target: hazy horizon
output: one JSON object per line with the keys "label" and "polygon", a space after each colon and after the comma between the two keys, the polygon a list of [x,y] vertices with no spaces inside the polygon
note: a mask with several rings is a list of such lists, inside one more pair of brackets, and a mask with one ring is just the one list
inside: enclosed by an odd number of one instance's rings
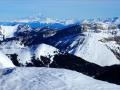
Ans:
{"label": "hazy horizon", "polygon": [[38,15],[40,13],[47,17],[61,19],[70,18],[79,19],[102,18],[108,18],[119,17],[120,15],[120,11],[119,13],[120,7],[120,0],[59,0],[61,1],[55,0],[8,0],[1,0],[0,5],[0,12],[1,12],[0,16],[0,20],[12,20],[25,17]]}

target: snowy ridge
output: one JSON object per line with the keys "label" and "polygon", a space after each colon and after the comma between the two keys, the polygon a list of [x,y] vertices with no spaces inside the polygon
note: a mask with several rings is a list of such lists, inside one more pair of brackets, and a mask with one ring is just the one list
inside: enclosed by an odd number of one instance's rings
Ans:
{"label": "snowy ridge", "polygon": [[15,66],[9,58],[1,52],[0,53],[0,70],[2,68],[6,68],[15,67]]}
{"label": "snowy ridge", "polygon": [[83,40],[83,44],[78,45],[76,48],[72,48],[74,49],[68,52],[71,53],[77,56],[81,57],[86,60],[90,62],[92,62],[102,66],[107,66],[115,64],[120,64],[120,62],[111,51],[112,50],[110,50],[105,46],[107,45],[105,45],[101,42],[100,41],[102,38],[107,37],[108,37],[108,34],[102,33],[86,33],[86,37],[84,41]]}
{"label": "snowy ridge", "polygon": [[7,72],[4,76],[5,70],[0,70],[0,73],[4,72],[2,76],[2,78],[0,78],[0,90],[31,90],[29,89],[36,90],[54,90],[95,90],[113,90],[119,90],[120,88],[120,86],[97,80],[96,80],[92,78],[77,72],[63,69],[45,68],[36,68],[32,67],[34,68],[16,68],[12,70],[11,69],[8,74]]}

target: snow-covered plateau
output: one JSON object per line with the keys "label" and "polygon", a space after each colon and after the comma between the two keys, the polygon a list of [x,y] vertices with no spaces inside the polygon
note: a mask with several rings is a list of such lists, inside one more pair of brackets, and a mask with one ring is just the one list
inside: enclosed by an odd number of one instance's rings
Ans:
{"label": "snow-covered plateau", "polygon": [[112,84],[105,82],[93,79],[93,78],[87,76],[77,72],[63,69],[45,68],[38,68],[32,67],[34,68],[29,68],[23,67],[25,68],[19,68],[9,69],[11,70],[6,69],[0,70],[1,75],[0,76],[0,90],[120,90],[120,86],[118,85]]}

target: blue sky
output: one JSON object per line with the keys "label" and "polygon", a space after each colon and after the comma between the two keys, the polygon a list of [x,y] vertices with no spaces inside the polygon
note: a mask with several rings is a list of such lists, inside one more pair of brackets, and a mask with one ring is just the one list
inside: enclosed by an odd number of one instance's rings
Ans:
{"label": "blue sky", "polygon": [[48,17],[60,19],[71,18],[79,19],[98,18],[105,18],[110,17],[110,18],[118,16],[119,18],[120,14],[120,0],[0,0],[0,20],[10,20],[12,19],[21,18],[29,16],[34,16],[39,14],[40,13]]}

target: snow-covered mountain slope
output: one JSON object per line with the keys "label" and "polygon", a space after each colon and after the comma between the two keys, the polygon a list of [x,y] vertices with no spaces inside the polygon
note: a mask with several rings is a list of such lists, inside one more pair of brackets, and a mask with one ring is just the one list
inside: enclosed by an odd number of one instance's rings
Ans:
{"label": "snow-covered mountain slope", "polygon": [[9,38],[14,37],[14,34],[17,30],[18,25],[14,25],[16,26],[0,26],[0,30],[1,34],[2,34],[6,37],[4,38]]}
{"label": "snow-covered mountain slope", "polygon": [[[83,32],[82,34],[80,33],[76,34],[72,33],[72,34],[61,37],[56,40],[55,44],[52,45],[54,46],[61,50],[65,52],[67,52],[71,54],[73,54],[79,57],[81,57],[86,60],[90,62],[95,63],[102,66],[108,66],[116,64],[120,64],[120,62],[118,58],[116,56],[106,44],[107,43],[102,42],[101,40],[105,38],[113,37],[113,35],[107,31],[99,32],[98,33],[89,31],[87,32]],[[111,44],[109,42],[110,46],[112,43],[113,46],[112,42]]]}
{"label": "snow-covered mountain slope", "polygon": [[34,68],[16,68],[12,70],[13,69],[0,70],[1,75],[0,76],[3,78],[0,78],[0,90],[95,90],[93,89],[98,90],[119,90],[120,88],[120,86],[118,85],[112,84],[105,82],[93,79],[94,78],[89,77],[77,72],[73,71],[71,71],[63,69],[45,68],[36,68],[32,67]]}
{"label": "snow-covered mountain slope", "polygon": [[8,55],[11,60],[11,55],[16,54],[17,56],[17,58],[15,58],[19,61],[17,62],[24,64],[22,65],[26,65],[26,63],[31,61],[32,53],[31,55],[30,48],[26,47],[23,45],[18,41],[9,41],[11,42],[7,41],[9,42],[5,42],[0,45],[0,48],[1,52],[2,52],[7,55]]}
{"label": "snow-covered mountain slope", "polygon": [[6,68],[15,67],[15,66],[9,58],[1,52],[0,53],[0,70],[2,68]]}
{"label": "snow-covered mountain slope", "polygon": [[[86,60],[90,62],[92,62],[102,66],[107,66],[115,64],[120,64],[120,62],[109,48],[107,48],[105,44],[100,41],[102,39],[109,36],[107,35],[109,34],[101,33],[92,33],[88,32],[90,33],[86,33],[86,36],[82,44],[78,44],[76,48],[74,48],[69,51],[68,52],[77,56],[81,57]],[[77,38],[70,46],[71,46],[71,48],[75,46],[77,42]]]}
{"label": "snow-covered mountain slope", "polygon": [[[120,76],[119,78],[120,72],[120,66],[118,65],[109,66],[105,67],[102,67],[96,64],[88,62],[81,58],[75,56],[71,54],[59,54],[55,55],[52,62],[51,61],[50,63],[51,59],[44,56],[43,56],[39,59],[35,59],[33,56],[31,60],[29,60],[31,61],[24,64],[24,62],[18,62],[20,61],[16,59],[16,55],[14,54],[10,56],[13,58],[11,59],[16,66],[33,67],[43,67],[58,68],[73,70],[84,74],[92,77],[96,79],[102,80],[105,81],[112,83],[114,83],[120,85]],[[108,76],[109,74],[109,78]]]}
{"label": "snow-covered mountain slope", "polygon": [[[84,59],[90,62],[92,62],[102,66],[107,66],[116,64],[120,64],[119,60],[116,57],[115,53],[112,52],[110,48],[108,48],[108,44],[106,47],[106,43],[101,42],[102,39],[107,38],[118,32],[119,34],[119,30],[117,26],[109,20],[108,19],[106,23],[104,20],[89,20],[85,22],[84,21],[85,26],[84,27],[83,23],[76,24],[75,23],[71,25],[65,26],[61,29],[55,29],[48,26],[42,27],[41,28],[38,24],[39,20],[37,23],[35,22],[21,23],[20,25],[6,26],[0,26],[3,27],[2,31],[5,27],[5,31],[8,31],[9,26],[11,28],[15,27],[18,28],[10,31],[12,32],[10,36],[13,35],[12,37],[5,37],[5,39],[1,41],[0,47],[5,54],[12,54],[16,53],[18,56],[20,62],[24,60],[24,65],[27,61],[29,62],[30,60],[29,59],[35,54],[37,58],[40,58],[40,54],[39,56],[38,53],[41,54],[45,54],[46,57],[46,55],[46,49],[48,49],[47,45],[43,48],[42,46],[43,51],[39,51],[39,44],[44,43],[45,43],[52,46],[57,48],[61,51],[63,52],[67,52],[83,58]],[[21,60],[21,55],[22,52],[27,53],[25,57],[22,57],[23,59]],[[52,55],[51,51],[52,51],[50,48],[50,52]],[[85,29],[87,25],[87,32],[86,29]],[[50,22],[52,26],[52,24],[54,23]],[[112,23],[107,23],[107,22],[111,22]],[[48,20],[52,21],[49,19],[48,19]],[[112,26],[112,27],[109,26],[113,25]],[[15,35],[13,33],[14,31]],[[42,52],[45,51],[45,53]],[[32,27],[35,26],[34,28]],[[38,50],[37,48],[38,45]],[[27,56],[27,60],[26,58]]]}
{"label": "snow-covered mountain slope", "polygon": [[35,56],[35,58],[41,60],[41,56],[43,56],[49,58],[50,58],[50,59],[52,63],[52,60],[54,56],[54,55],[59,54],[59,50],[56,48],[52,46],[42,43],[38,45],[36,45],[32,47],[25,46],[22,44],[20,43],[22,42],[14,40],[12,41],[5,42],[0,45],[0,49],[2,52],[10,57],[10,59],[12,58],[11,55],[15,55],[16,53],[16,58],[20,64],[25,65],[27,64],[25,63],[30,63],[33,57]]}
{"label": "snow-covered mountain slope", "polygon": [[[51,51],[54,52],[55,48],[53,51],[53,49],[51,50],[47,45],[43,44],[44,45],[38,45],[42,43],[46,43],[55,47],[56,47],[61,50],[61,51],[70,53],[83,58],[84,59],[90,62],[92,62],[102,66],[107,66],[116,64],[120,64],[120,62],[116,57],[112,51],[106,46],[107,45],[99,40],[101,40],[109,37],[113,35],[109,33],[109,32],[105,30],[105,31],[97,33],[92,31],[85,32],[81,32],[81,28],[80,25],[75,25],[63,29],[61,30],[56,30],[47,28],[47,31],[46,28],[42,28],[40,31],[34,32],[30,30],[26,31],[22,30],[22,32],[18,32],[18,35],[16,33],[15,37],[20,39],[16,40],[13,39],[8,41],[2,42],[2,44],[0,45],[4,53],[7,54],[11,53],[12,54],[16,53],[19,56],[17,57],[21,57],[22,54],[19,54],[22,52],[21,49],[28,50],[29,54],[28,53],[25,55],[29,55],[27,60],[26,58],[24,63],[27,61],[31,61],[29,60],[33,55],[30,54],[36,54],[34,55],[38,58],[43,55],[40,55],[41,54],[46,54],[44,55],[45,57],[47,53],[50,53],[52,54]],[[35,46],[34,50],[32,50],[31,46],[33,47]],[[24,28],[25,30],[29,28]],[[37,48],[36,46],[38,46],[38,50]],[[20,33],[21,36],[19,36]],[[57,49],[56,51],[58,51]],[[37,51],[37,55],[36,53]],[[44,53],[45,51],[46,53]],[[106,58],[107,56],[107,60]],[[39,53],[39,56],[38,54]],[[48,56],[49,58],[49,55]],[[20,60],[21,62],[21,59]]]}
{"label": "snow-covered mountain slope", "polygon": [[35,52],[35,57],[40,59],[41,56],[43,56],[51,59],[51,61],[54,56],[55,55],[59,53],[59,50],[56,48],[52,46],[42,43],[43,44],[38,45],[38,46],[34,52]]}
{"label": "snow-covered mountain slope", "polygon": [[111,37],[105,38],[101,40],[114,54],[120,61],[120,35],[116,34],[118,35],[115,35]]}

